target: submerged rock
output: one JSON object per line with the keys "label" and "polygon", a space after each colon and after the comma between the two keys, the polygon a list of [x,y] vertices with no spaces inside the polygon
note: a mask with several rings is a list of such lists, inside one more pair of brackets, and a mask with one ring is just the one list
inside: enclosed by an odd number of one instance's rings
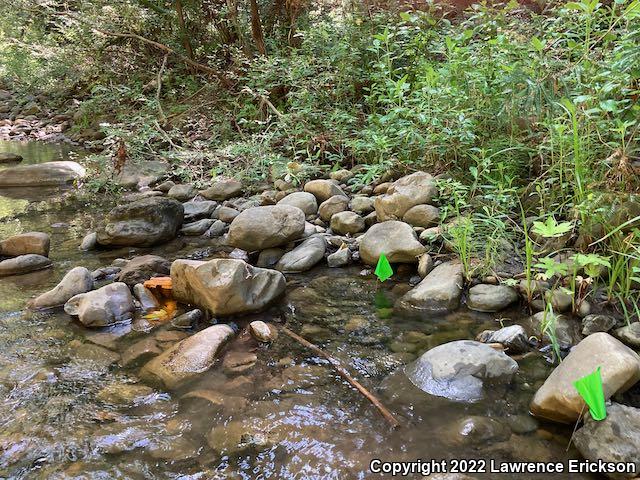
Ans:
{"label": "submerged rock", "polygon": [[573,439],[576,447],[583,457],[594,462],[631,463],[635,465],[635,473],[611,473],[606,476],[614,479],[635,478],[640,470],[640,409],[613,403],[607,407],[607,417],[601,421],[594,421],[590,415],[586,415],[585,425],[576,432]]}
{"label": "submerged rock", "polygon": [[0,155],[0,164],[13,163],[18,163],[20,162],[24,159],[21,155],[9,152],[1,152]]}
{"label": "submerged rock", "polygon": [[48,257],[50,248],[50,238],[48,234],[40,232],[29,232],[10,237],[5,240],[0,242],[0,255],[12,257],[29,254],[34,254]]}
{"label": "submerged rock", "polygon": [[405,374],[414,385],[426,393],[456,401],[467,402],[474,402],[483,399],[485,382],[508,383],[518,369],[518,364],[508,356],[482,343],[472,341],[462,340],[443,344],[426,352],[414,362],[405,367]]}
{"label": "submerged rock", "polygon": [[359,248],[360,257],[362,261],[370,265],[376,265],[381,254],[384,253],[390,263],[417,263],[418,257],[424,253],[426,249],[417,239],[416,235],[412,228],[406,223],[398,221],[387,221],[372,226],[361,238]]}
{"label": "submerged rock", "polygon": [[558,365],[535,395],[532,401],[530,409],[534,415],[551,420],[566,423],[572,423],[576,421],[583,410],[584,402],[573,385],[576,380],[590,374],[600,366],[605,397],[609,398],[619,392],[624,392],[640,380],[640,357],[636,353],[608,334],[601,332],[588,336],[572,349],[570,354]]}
{"label": "submerged rock", "polygon": [[504,309],[519,300],[518,293],[510,287],[503,285],[478,284],[469,289],[467,300],[467,305],[469,309],[482,312],[497,312]]}
{"label": "submerged rock", "polygon": [[69,161],[57,161],[37,164],[25,165],[7,168],[0,171],[0,187],[24,187],[47,186],[54,186],[66,184],[84,178],[86,174],[85,170],[82,166],[75,162]]}
{"label": "submerged rock", "polygon": [[92,275],[90,271],[84,267],[75,267],[67,273],[59,283],[51,290],[42,294],[30,302],[29,307],[38,309],[41,308],[49,308],[63,305],[74,296],[80,294],[85,293],[92,290],[94,283]]}
{"label": "submerged rock", "polygon": [[188,260],[177,260],[173,262],[171,269],[171,275],[173,286],[173,295],[176,300],[208,309],[213,315],[228,315],[260,310],[283,293],[286,286],[286,281],[283,274],[278,271],[254,267],[241,260],[229,259],[215,259],[207,262]]}
{"label": "submerged rock", "polygon": [[144,366],[140,373],[141,377],[146,380],[163,384],[167,388],[172,389],[206,371],[213,366],[220,350],[234,335],[234,331],[229,325],[222,324],[209,327],[183,340],[153,359]]}
{"label": "submerged rock", "polygon": [[275,266],[277,270],[287,273],[299,273],[309,270],[315,265],[323,259],[326,249],[326,240],[320,235],[314,235],[303,242],[293,250],[284,254]]}
{"label": "submerged rock", "polygon": [[228,245],[240,248],[249,252],[284,245],[301,237],[305,228],[305,215],[299,208],[288,205],[276,205],[249,208],[240,213],[233,221],[230,226],[228,236]]}
{"label": "submerged rock", "polygon": [[151,246],[168,241],[176,237],[178,231],[183,222],[184,210],[181,203],[173,199],[161,197],[150,197],[117,207],[110,211],[106,217],[103,226],[97,231],[97,240],[100,245],[107,246]]}
{"label": "submerged rock", "polygon": [[102,327],[111,325],[131,319],[134,308],[133,299],[130,291],[127,285],[121,282],[117,282],[105,286],[97,290],[76,295],[69,300],[64,306],[64,311],[70,315],[77,316],[80,322],[87,327]]}
{"label": "submerged rock", "polygon": [[7,276],[24,274],[40,270],[51,267],[52,263],[50,259],[40,255],[32,254],[28,254],[0,261],[0,277]]}
{"label": "submerged rock", "polygon": [[400,300],[400,306],[405,308],[421,310],[433,312],[444,312],[455,310],[459,305],[462,292],[463,280],[462,274],[463,270],[462,265],[458,262],[446,262],[436,267],[413,289],[404,295]]}

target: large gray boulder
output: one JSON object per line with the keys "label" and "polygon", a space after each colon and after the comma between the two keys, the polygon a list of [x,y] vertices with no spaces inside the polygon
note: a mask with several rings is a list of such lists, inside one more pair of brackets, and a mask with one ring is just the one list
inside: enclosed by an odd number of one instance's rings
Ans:
{"label": "large gray boulder", "polygon": [[131,319],[134,308],[133,298],[127,285],[121,282],[117,282],[105,286],[96,290],[76,295],[67,301],[64,306],[65,312],[73,316],[77,316],[80,322],[87,327],[102,327],[111,325]]}
{"label": "large gray boulder", "polygon": [[360,238],[359,250],[362,261],[370,265],[376,265],[381,254],[384,253],[390,263],[417,263],[418,257],[424,253],[426,249],[417,239],[415,232],[408,224],[398,221],[388,221],[374,225]]}
{"label": "large gray boulder", "polygon": [[48,257],[50,248],[50,238],[48,234],[41,232],[28,232],[10,237],[0,242],[0,255],[12,257],[21,255],[34,254]]}
{"label": "large gray boulder", "polygon": [[51,290],[42,294],[30,302],[30,308],[41,309],[54,307],[63,305],[74,296],[80,294],[85,293],[92,290],[94,284],[92,275],[90,271],[84,267],[75,267],[67,273],[57,285]]}
{"label": "large gray boulder", "polygon": [[583,427],[574,434],[574,444],[583,457],[593,462],[631,463],[635,465],[635,473],[611,473],[606,476],[615,479],[635,478],[640,470],[640,409],[613,403],[607,408],[607,417],[601,421],[595,421],[588,414]]}
{"label": "large gray boulder", "polygon": [[270,303],[284,292],[286,285],[286,281],[282,273],[278,271],[254,267],[241,260],[231,259],[215,259],[210,261],[178,260],[174,261],[171,267],[172,291],[174,298],[183,303],[194,305],[207,309],[214,315],[229,315],[260,310]]}
{"label": "large gray boulder", "polygon": [[173,389],[192,379],[211,368],[215,362],[219,352],[226,342],[233,337],[234,331],[229,325],[219,324],[207,328],[179,342],[175,345],[150,361],[142,368],[140,375],[144,380],[154,383],[158,383],[169,389]]}
{"label": "large gray boulder", "polygon": [[588,336],[572,349],[570,353],[556,368],[536,393],[531,403],[530,410],[534,415],[554,421],[566,423],[572,423],[576,421],[583,410],[584,402],[573,385],[575,381],[591,373],[600,367],[605,397],[609,398],[619,392],[624,392],[640,380],[640,358],[638,354],[607,333],[599,332]]}
{"label": "large gray boulder", "polygon": [[430,174],[423,172],[417,172],[401,178],[394,182],[387,190],[385,194],[376,198],[375,203],[375,210],[379,221],[383,222],[387,220],[398,220],[402,219],[409,209],[417,205],[430,203],[437,194],[437,188],[434,179]]}
{"label": "large gray boulder", "polygon": [[299,208],[288,205],[275,205],[273,206],[263,206],[250,208],[240,213],[233,221],[230,226],[227,240],[229,245],[248,251],[253,251],[280,246],[300,238],[304,232],[305,226],[305,215]]}
{"label": "large gray boulder", "polygon": [[440,212],[438,208],[431,205],[422,204],[411,207],[403,216],[403,221],[415,227],[429,228],[438,225],[440,218]]}
{"label": "large gray boulder", "polygon": [[40,255],[32,254],[28,254],[0,261],[0,277],[7,276],[24,274],[40,270],[51,267],[52,263],[50,259]]}
{"label": "large gray boulder", "polygon": [[459,307],[463,284],[463,269],[462,264],[456,261],[442,263],[436,267],[415,287],[404,295],[400,300],[400,306],[405,308],[440,313],[454,310]]}
{"label": "large gray boulder", "polygon": [[484,383],[508,383],[518,369],[518,364],[502,352],[497,351],[485,344],[467,340],[461,340],[443,344],[428,351],[412,363],[405,367],[405,374],[414,385],[426,393],[451,400],[465,402],[474,402],[484,398]]}
{"label": "large gray boulder", "polygon": [[103,224],[97,233],[97,240],[100,245],[107,246],[151,246],[168,241],[176,237],[178,231],[183,222],[184,209],[181,203],[173,199],[161,197],[150,197],[114,208],[106,217]]}
{"label": "large gray boulder", "polygon": [[308,192],[293,192],[276,203],[279,205],[288,205],[300,208],[306,215],[315,215],[318,211],[318,204],[315,196]]}
{"label": "large gray boulder", "polygon": [[313,235],[291,251],[284,254],[275,266],[277,270],[287,273],[299,273],[309,270],[324,258],[326,247],[326,242],[322,235]]}
{"label": "large gray boulder", "polygon": [[467,306],[472,310],[483,312],[497,312],[504,309],[510,305],[518,301],[519,297],[516,291],[509,286],[503,285],[478,284],[469,289],[467,300]]}
{"label": "large gray boulder", "polygon": [[7,168],[0,171],[0,187],[24,187],[47,186],[54,186],[63,185],[84,178],[86,174],[85,170],[82,166],[75,162],[69,161],[57,161],[37,164],[24,165]]}

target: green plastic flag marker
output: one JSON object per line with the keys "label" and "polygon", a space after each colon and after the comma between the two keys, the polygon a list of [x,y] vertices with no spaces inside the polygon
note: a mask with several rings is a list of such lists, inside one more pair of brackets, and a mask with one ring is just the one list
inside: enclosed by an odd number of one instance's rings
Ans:
{"label": "green plastic flag marker", "polygon": [[598,367],[594,372],[574,382],[575,387],[588,406],[592,417],[595,421],[600,421],[606,419],[606,414],[605,397],[603,389],[601,374],[601,367]]}
{"label": "green plastic flag marker", "polygon": [[390,264],[384,253],[381,253],[374,273],[378,278],[382,282],[383,282],[392,276],[394,273]]}

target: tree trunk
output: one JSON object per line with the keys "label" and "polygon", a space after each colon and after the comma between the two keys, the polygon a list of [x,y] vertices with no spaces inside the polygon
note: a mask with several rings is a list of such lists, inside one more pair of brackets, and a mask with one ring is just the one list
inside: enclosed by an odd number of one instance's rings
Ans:
{"label": "tree trunk", "polygon": [[175,0],[175,7],[178,19],[180,33],[184,49],[185,49],[187,56],[190,60],[195,60],[194,55],[193,48],[186,30],[184,14],[181,0]]}
{"label": "tree trunk", "polygon": [[257,3],[257,0],[250,0],[251,12],[251,19],[252,33],[255,44],[260,54],[265,55],[267,54],[266,49],[261,21],[260,14]]}

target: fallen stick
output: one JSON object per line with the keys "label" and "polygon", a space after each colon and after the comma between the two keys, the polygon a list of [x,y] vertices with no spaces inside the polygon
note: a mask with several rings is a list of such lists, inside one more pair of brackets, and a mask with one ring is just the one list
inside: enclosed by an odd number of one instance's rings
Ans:
{"label": "fallen stick", "polygon": [[339,361],[321,349],[290,330],[283,326],[279,326],[280,330],[288,336],[321,356],[327,359],[335,370],[354,387],[376,407],[382,415],[391,425],[394,429],[400,426],[400,424],[388,409],[371,393],[348,373],[345,368],[341,366]]}

